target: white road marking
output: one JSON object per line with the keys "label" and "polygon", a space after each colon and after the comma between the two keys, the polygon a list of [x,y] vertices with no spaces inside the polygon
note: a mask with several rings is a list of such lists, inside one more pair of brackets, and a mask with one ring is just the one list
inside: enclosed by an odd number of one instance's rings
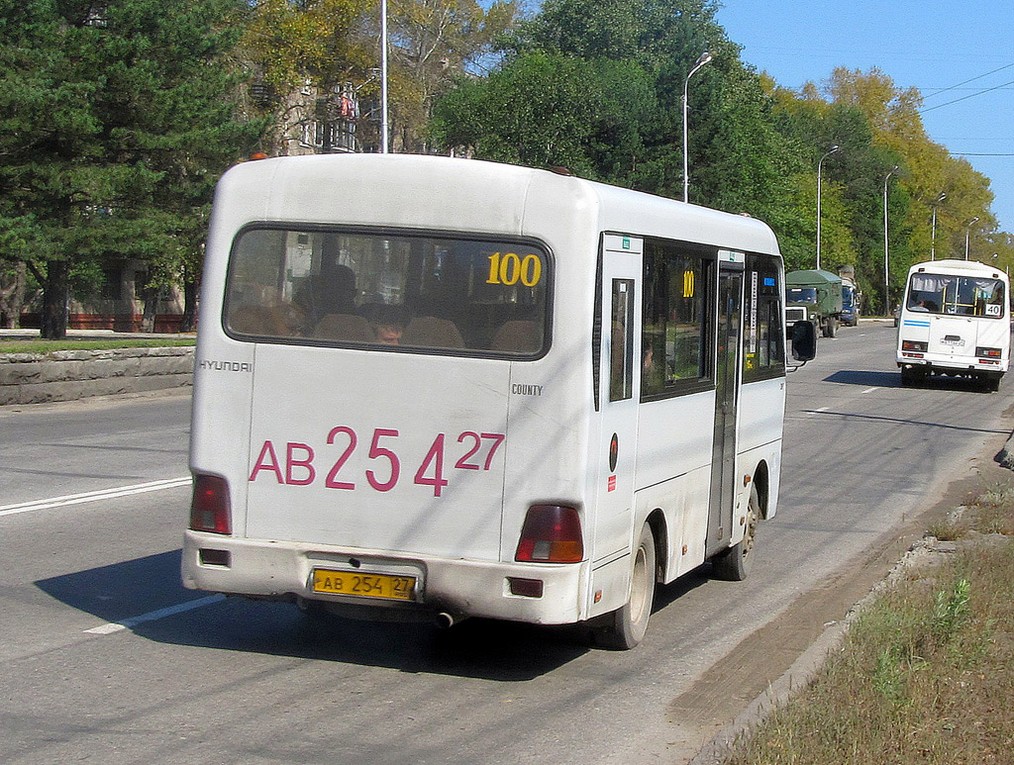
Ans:
{"label": "white road marking", "polygon": [[872,387],[865,390],[861,392],[861,396],[869,393],[874,392],[880,389],[879,386],[875,386],[877,387]]}
{"label": "white road marking", "polygon": [[225,595],[215,594],[182,603],[125,619],[118,622],[104,624],[84,631],[85,633],[101,635],[113,634],[133,627],[140,624],[157,620],[220,602],[225,599]]}
{"label": "white road marking", "polygon": [[140,484],[39,500],[4,506],[0,506],[0,517],[28,512],[91,502],[185,486],[191,483],[191,476],[161,480]]}

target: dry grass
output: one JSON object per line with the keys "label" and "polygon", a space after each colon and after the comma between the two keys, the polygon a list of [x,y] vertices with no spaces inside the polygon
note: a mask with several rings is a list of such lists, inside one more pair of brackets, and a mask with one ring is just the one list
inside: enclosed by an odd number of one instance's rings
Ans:
{"label": "dry grass", "polygon": [[933,531],[936,537],[957,540],[957,551],[928,566],[910,570],[863,611],[853,624],[840,649],[829,660],[812,684],[775,712],[740,744],[726,765],[982,765],[1014,763],[1014,536],[1014,488],[997,486]]}

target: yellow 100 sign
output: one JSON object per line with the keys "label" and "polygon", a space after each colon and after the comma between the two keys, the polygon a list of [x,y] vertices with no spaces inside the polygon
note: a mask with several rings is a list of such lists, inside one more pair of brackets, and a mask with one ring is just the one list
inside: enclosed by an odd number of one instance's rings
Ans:
{"label": "yellow 100 sign", "polygon": [[489,256],[490,268],[486,283],[491,284],[513,286],[519,282],[525,286],[532,287],[538,285],[541,279],[542,263],[540,258],[534,254],[527,254],[522,257],[512,252],[504,253],[496,252]]}

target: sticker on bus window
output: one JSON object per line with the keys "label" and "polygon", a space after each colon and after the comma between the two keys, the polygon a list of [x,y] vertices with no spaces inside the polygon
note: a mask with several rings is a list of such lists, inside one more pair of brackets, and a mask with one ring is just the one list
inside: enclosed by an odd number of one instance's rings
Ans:
{"label": "sticker on bus window", "polygon": [[520,284],[527,287],[535,287],[540,283],[543,269],[541,258],[533,253],[521,255],[511,252],[496,252],[488,257],[490,265],[486,284],[513,286]]}

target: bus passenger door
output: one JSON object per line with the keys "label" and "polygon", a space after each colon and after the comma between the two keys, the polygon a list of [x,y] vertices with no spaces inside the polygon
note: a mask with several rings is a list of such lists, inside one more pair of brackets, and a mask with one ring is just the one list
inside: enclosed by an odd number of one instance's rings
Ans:
{"label": "bus passenger door", "polygon": [[596,508],[593,561],[599,561],[631,545],[631,531],[637,432],[637,418],[640,381],[640,342],[642,239],[606,234],[603,242],[601,295],[601,343],[599,385],[600,395],[601,431],[594,464],[597,464]]}
{"label": "bus passenger door", "polygon": [[710,499],[706,553],[709,557],[727,547],[731,539],[733,514],[736,489],[737,415],[740,370],[743,285],[743,254],[720,251],[717,324],[717,348],[715,374],[716,392]]}

